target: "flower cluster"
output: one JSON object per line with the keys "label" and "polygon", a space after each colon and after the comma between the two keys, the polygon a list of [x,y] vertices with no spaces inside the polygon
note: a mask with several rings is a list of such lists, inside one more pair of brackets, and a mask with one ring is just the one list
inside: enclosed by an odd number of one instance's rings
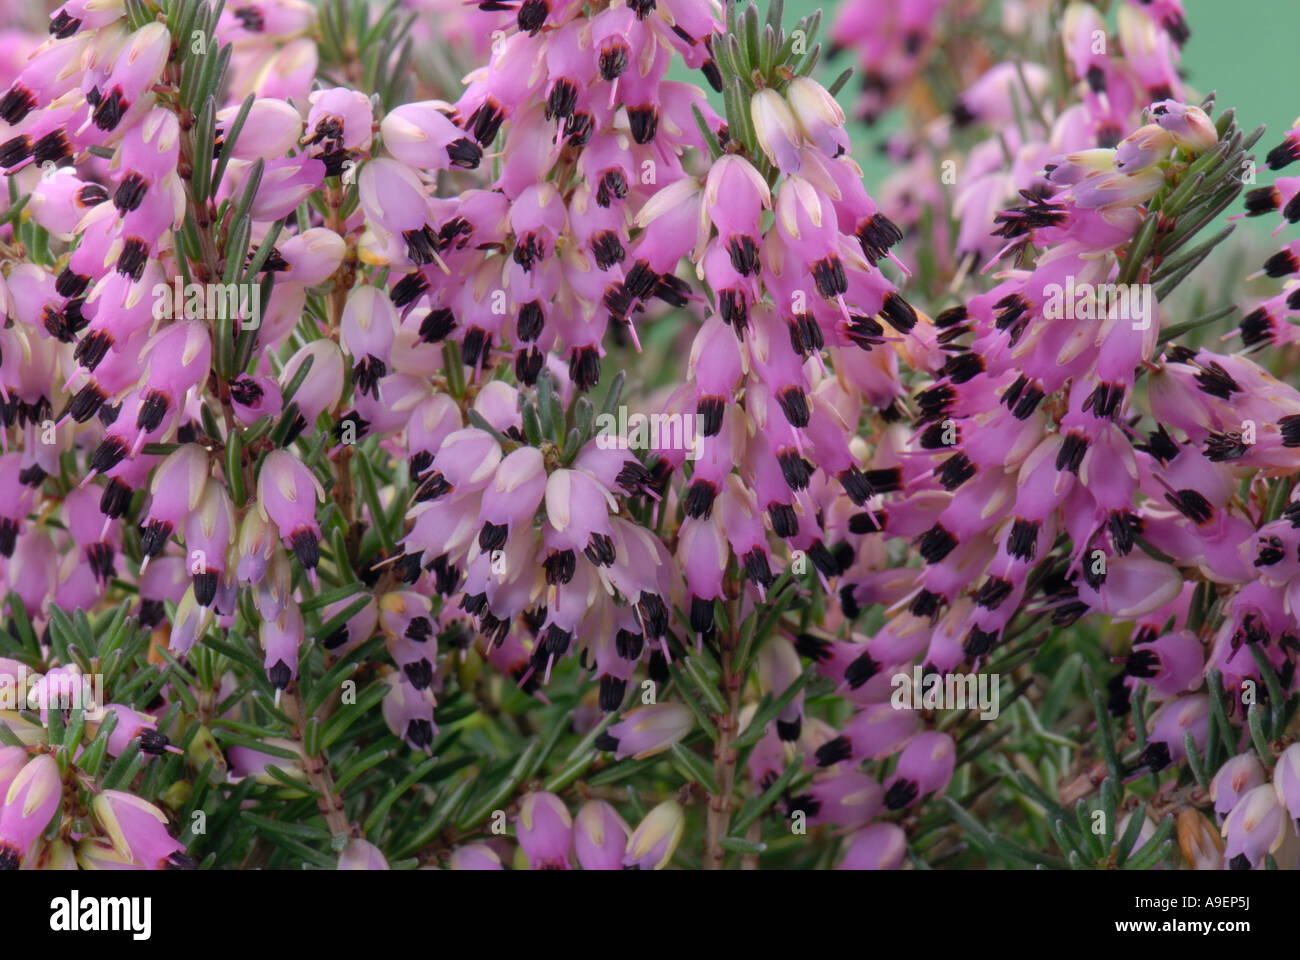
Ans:
{"label": "flower cluster", "polygon": [[[1179,74],[1180,45],[1189,36],[1179,5],[1130,3],[1117,7],[1117,32],[1112,36],[1100,11],[1088,2],[1069,3],[1043,57],[1023,62],[991,62],[987,56],[972,59],[928,42],[931,27],[896,23],[890,18],[867,15],[862,3],[846,3],[835,26],[861,55],[880,63],[870,52],[877,43],[912,52],[880,76],[864,67],[865,111],[869,119],[904,96],[921,101],[920,120],[889,139],[886,149],[901,168],[882,185],[879,198],[912,239],[906,255],[915,260],[923,251],[910,248],[932,229],[936,242],[931,253],[949,276],[985,266],[1001,246],[988,224],[1025,189],[1035,194],[1051,192],[1043,171],[1054,156],[1091,148],[1111,148],[1142,123],[1144,110],[1156,101],[1185,99],[1185,86]],[[965,86],[946,112],[938,112],[918,71],[943,57],[984,67],[976,76],[957,78]],[[999,20],[971,25],[1006,40],[1030,29],[1024,13],[1006,9]],[[1063,73],[1071,85],[1062,97],[1052,96],[1053,77]],[[952,9],[949,22],[956,23],[961,12]],[[986,42],[975,35],[962,42]],[[956,235],[949,233],[950,217],[955,223]]]}
{"label": "flower cluster", "polygon": [[[904,454],[903,495],[887,505],[881,531],[911,541],[925,564],[916,577],[890,575],[887,591],[865,582],[852,601],[888,602],[900,613],[869,641],[887,655],[833,670],[849,683],[893,673],[899,635],[916,637],[903,656],[920,660],[925,675],[998,659],[996,651],[1037,625],[1068,626],[1089,615],[1131,625],[1130,650],[1109,685],[1108,712],[1122,718],[1141,695],[1134,733],[1140,750],[1109,768],[1155,772],[1191,763],[1199,786],[1224,797],[1214,802],[1228,843],[1189,844],[1200,824],[1191,805],[1177,824],[1183,848],[1211,851],[1187,861],[1199,867],[1259,868],[1296,833],[1269,787],[1246,806],[1220,784],[1249,762],[1273,765],[1285,721],[1281,704],[1294,690],[1297,629],[1286,576],[1289,485],[1270,479],[1289,472],[1300,393],[1247,358],[1169,342],[1231,311],[1162,328],[1162,303],[1228,232],[1188,251],[1178,249],[1236,196],[1254,163],[1240,151],[1260,137],[1237,132],[1229,114],[1214,124],[1203,108],[1179,102],[1174,45],[1187,39],[1180,12],[1159,10],[1156,25],[1126,6],[1118,11],[1124,62],[1108,56],[1105,26],[1092,6],[1072,4],[1062,26],[1067,61],[1077,75],[1081,100],[1057,114],[1043,143],[1024,141],[1024,118],[1005,114],[1010,98],[1021,98],[1046,120],[1045,79],[1022,67],[995,66],[958,98],[953,125],[988,124],[1024,165],[972,177],[969,166],[954,208],[973,244],[956,243],[957,253],[1016,259],[990,287],[934,316],[943,373],[916,393],[918,431]],[[1248,348],[1286,339],[1287,290],[1244,314],[1240,329]],[[1246,194],[1247,217],[1285,209],[1293,189],[1284,178]],[[987,176],[1004,177],[1025,202],[991,217],[960,198],[1006,196]],[[1222,745],[1236,748],[1229,718],[1250,722],[1254,749],[1214,771]],[[852,725],[819,759],[828,765],[863,755]],[[1263,272],[1278,278],[1290,274],[1289,247],[1268,260]],[[1267,157],[1274,170],[1289,163],[1291,135]],[[1143,124],[1120,135],[1135,104]],[[1264,818],[1263,843],[1244,838]],[[1275,711],[1263,721],[1257,692]]]}
{"label": "flower cluster", "polygon": [[[932,63],[960,45],[965,1],[845,3],[831,37],[864,65],[861,97],[846,113],[845,80],[819,81],[818,13],[785,30],[782,10],[700,0],[415,2],[385,6],[276,0],[227,8],[199,0],[68,0],[0,66],[0,164],[10,189],[0,219],[0,579],[0,868],[256,866],[647,869],[757,865],[778,833],[812,840],[786,864],[888,869],[969,856],[947,833],[958,822],[982,857],[1046,865],[1168,862],[1173,830],[1193,867],[1295,865],[1297,802],[1296,690],[1300,393],[1249,356],[1212,351],[1199,335],[1232,309],[1192,319],[1172,295],[1230,232],[1198,237],[1240,194],[1257,138],[1180,79],[1178,50],[1191,36],[1177,0],[1119,5],[1115,37],[1094,5],[1076,1],[1035,57],[982,62],[958,95],[885,146],[902,168],[873,200],[854,154],[853,123],[923,99]],[[1020,684],[1005,706],[1027,714],[1044,763],[1041,781],[1013,771],[979,721],[997,719],[999,704],[931,694],[1008,675]],[[985,834],[964,805],[1003,779],[1052,820]],[[1289,346],[1300,303],[1289,286],[1241,314],[1242,347]],[[1300,220],[1300,178],[1247,191],[1244,215]],[[1090,705],[1101,759],[1067,783],[1058,757]],[[1053,815],[1078,800],[1106,813],[1105,848]],[[1300,273],[1300,240],[1266,260],[1273,281]],[[1279,171],[1300,156],[1295,129],[1266,158]],[[439,67],[427,50],[448,38],[461,49]]]}

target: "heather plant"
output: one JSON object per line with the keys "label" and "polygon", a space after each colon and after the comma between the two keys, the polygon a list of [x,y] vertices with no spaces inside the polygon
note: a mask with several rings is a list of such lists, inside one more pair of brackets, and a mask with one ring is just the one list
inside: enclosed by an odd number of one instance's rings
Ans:
{"label": "heather plant", "polygon": [[[860,69],[859,93],[822,61],[821,14],[702,0],[357,3],[74,0],[0,39],[0,203],[0,594],[0,868],[662,869],[983,867],[1289,869],[1300,854],[1300,746],[1297,741],[1300,393],[1291,385],[1300,240],[1266,258],[1262,296],[1238,294],[1225,213],[1300,222],[1300,178],[1266,178],[1300,158],[1297,129],[1255,164],[1259,138],[1178,71],[1192,29],[1177,0],[1115,4],[845,1],[828,35]],[[906,112],[884,149],[898,169],[878,190],[863,181],[863,125]]]}

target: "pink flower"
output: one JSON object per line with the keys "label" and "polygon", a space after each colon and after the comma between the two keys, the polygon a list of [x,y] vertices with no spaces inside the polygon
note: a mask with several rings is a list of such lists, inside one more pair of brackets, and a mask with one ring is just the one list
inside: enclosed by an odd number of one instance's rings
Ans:
{"label": "pink flower", "polygon": [[343,870],[389,870],[389,865],[381,850],[373,844],[363,839],[353,837],[345,846],[339,856],[338,869]]}
{"label": "pink flower", "polygon": [[324,491],[317,479],[296,457],[286,451],[276,450],[268,454],[263,462],[257,484],[257,505],[262,518],[275,524],[281,538],[293,550],[304,567],[314,568],[319,560],[320,528],[315,519],[316,503],[325,499]]}
{"label": "pink flower", "polygon": [[485,844],[469,844],[456,848],[450,855],[448,865],[449,869],[456,870],[504,870],[500,858],[492,848]]}
{"label": "pink flower", "polygon": [[1290,826],[1286,810],[1279,802],[1277,794],[1271,784],[1264,783],[1248,791],[1235,805],[1224,821],[1222,831],[1225,841],[1224,858],[1230,870],[1261,869],[1265,856],[1278,850],[1287,836]]}
{"label": "pink flower", "polygon": [[94,798],[93,807],[96,818],[107,832],[117,853],[145,869],[195,869],[196,863],[184,852],[185,847],[173,838],[167,830],[167,818],[158,808],[131,794],[114,790],[105,790]]}
{"label": "pink flower", "polygon": [[381,132],[385,149],[398,160],[414,169],[434,171],[457,167],[471,170],[478,166],[483,150],[449,119],[450,106],[436,100],[400,105],[387,114],[381,124]]}
{"label": "pink flower", "polygon": [[574,852],[583,870],[621,870],[630,830],[628,825],[613,807],[603,801],[591,800],[582,806],[575,817],[573,838]]}
{"label": "pink flower", "polygon": [[667,702],[643,706],[629,712],[597,739],[596,746],[600,749],[615,752],[617,760],[632,757],[639,759],[661,753],[686,736],[694,728],[694,717],[686,705]]}
{"label": "pink flower", "polygon": [[685,816],[681,806],[670,800],[659,804],[649,812],[628,838],[627,848],[623,862],[625,868],[661,870],[669,863],[685,829]]}
{"label": "pink flower", "polygon": [[525,853],[532,869],[569,869],[569,852],[572,844],[573,822],[563,802],[552,793],[535,792],[524,795],[520,801],[517,825],[519,842]]}
{"label": "pink flower", "polygon": [[1284,806],[1293,821],[1300,818],[1300,758],[1300,744],[1292,744],[1286,748],[1278,759],[1272,774],[1272,781],[1279,802]]}
{"label": "pink flower", "polygon": [[890,810],[900,809],[911,804],[919,797],[944,790],[952,778],[956,757],[956,747],[951,737],[944,733],[928,732],[919,735],[908,743],[901,752],[894,776],[885,794],[885,804]]}
{"label": "pink flower", "polygon": [[48,824],[59,806],[61,794],[61,780],[58,767],[52,756],[43,754],[29,760],[9,783],[0,811],[0,870],[16,870],[23,863],[36,839]]}
{"label": "pink flower", "polygon": [[853,835],[838,869],[847,870],[890,870],[899,868],[906,852],[906,838],[901,828],[892,823],[880,822],[871,825]]}

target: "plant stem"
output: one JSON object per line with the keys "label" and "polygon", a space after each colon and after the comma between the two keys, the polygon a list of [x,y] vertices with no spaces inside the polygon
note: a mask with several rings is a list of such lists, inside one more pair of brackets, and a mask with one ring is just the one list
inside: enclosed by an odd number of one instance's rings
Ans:
{"label": "plant stem", "polygon": [[739,697],[742,678],[733,671],[733,658],[740,639],[740,605],[737,597],[728,601],[728,622],[730,629],[720,638],[721,656],[720,688],[727,706],[727,714],[715,714],[713,718],[719,734],[714,750],[714,779],[719,793],[710,796],[707,815],[705,848],[702,866],[707,870],[721,869],[726,853],[720,842],[728,833],[738,752],[732,744],[737,734]]}
{"label": "plant stem", "polygon": [[[333,463],[336,481],[334,497],[345,524],[345,541],[350,561],[355,565],[359,555],[361,531],[355,517],[355,488],[351,470],[352,444],[344,443]],[[343,262],[336,273],[327,306],[330,338],[338,341],[341,321],[349,290],[356,279],[353,248],[350,242]],[[331,183],[326,185],[325,198],[328,211],[327,226],[338,235],[346,237],[347,233],[341,211],[346,191],[339,184]],[[371,518],[374,523],[381,523],[383,518]]]}
{"label": "plant stem", "polygon": [[345,815],[342,798],[337,795],[332,774],[323,756],[308,756],[304,746],[304,731],[306,723],[300,698],[296,690],[285,690],[282,699],[283,710],[293,721],[292,734],[302,753],[304,760],[304,772],[310,784],[318,793],[318,806],[332,835],[353,836],[354,828]]}

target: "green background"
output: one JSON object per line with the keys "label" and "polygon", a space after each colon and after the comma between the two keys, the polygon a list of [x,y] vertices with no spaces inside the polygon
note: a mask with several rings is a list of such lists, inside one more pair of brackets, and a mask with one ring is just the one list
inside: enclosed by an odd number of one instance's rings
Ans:
{"label": "green background", "polygon": [[[1192,36],[1183,48],[1182,65],[1188,83],[1199,93],[1217,92],[1217,109],[1236,107],[1240,126],[1246,131],[1265,123],[1269,129],[1255,150],[1260,160],[1278,142],[1300,114],[1300,69],[1296,69],[1300,37],[1300,0],[1183,0]],[[825,16],[821,39],[825,42],[839,2],[819,3],[814,0],[786,0],[786,27],[820,7]],[[869,189],[889,172],[874,150],[858,148],[854,152],[863,164]],[[878,142],[893,125],[886,121],[874,128],[856,127],[854,141],[868,147]],[[853,66],[853,56],[848,51],[823,64],[820,78],[827,83],[846,66]],[[1276,222],[1269,218],[1267,225],[1259,221],[1251,226],[1271,230]],[[1262,184],[1270,181],[1266,172],[1259,177]],[[852,79],[844,96],[856,87]],[[1107,19],[1113,24],[1114,13]]]}
{"label": "green background", "polygon": [[[1297,65],[1300,36],[1300,0],[1183,0],[1191,36],[1182,49],[1181,67],[1188,85],[1198,96],[1215,90],[1217,95],[1215,112],[1235,107],[1240,127],[1248,132],[1263,123],[1268,128],[1254,150],[1259,165],[1257,184],[1268,185],[1275,175],[1263,165],[1263,158],[1300,116],[1300,69]],[[1219,288],[1219,297],[1259,297],[1272,292],[1277,284],[1266,279],[1243,284],[1244,275],[1257,268],[1265,256],[1295,234],[1272,238],[1271,233],[1280,221],[1277,215],[1239,221],[1236,233],[1227,243],[1215,266],[1197,271],[1204,283],[1207,269],[1219,275],[1210,285]],[[868,191],[873,193],[892,170],[876,148],[899,123],[899,112],[895,109],[872,128],[855,121],[850,125],[854,156],[862,166]],[[785,0],[785,25],[788,30],[798,19],[820,8],[825,16],[819,38],[825,46],[839,1]],[[815,75],[827,85],[846,67],[857,65],[851,52],[842,52],[831,61],[823,60]],[[858,83],[855,76],[840,95],[841,102],[850,106]],[[1239,202],[1225,211],[1224,217],[1242,211]],[[1300,175],[1295,165],[1280,174],[1288,176]],[[1115,14],[1112,9],[1106,20],[1114,30]],[[987,0],[989,6],[996,6],[1001,0]],[[1063,0],[1054,9],[1064,9]],[[1113,0],[1113,7],[1125,0]]]}
{"label": "green background", "polygon": [[1256,152],[1260,157],[1280,141],[1300,113],[1300,72],[1297,68],[1297,44],[1300,40],[1300,0],[1183,0],[1193,35],[1184,48],[1183,65],[1189,80],[1198,90],[1217,90],[1219,105],[1236,107],[1241,127],[1247,131],[1264,122],[1269,128]]}

